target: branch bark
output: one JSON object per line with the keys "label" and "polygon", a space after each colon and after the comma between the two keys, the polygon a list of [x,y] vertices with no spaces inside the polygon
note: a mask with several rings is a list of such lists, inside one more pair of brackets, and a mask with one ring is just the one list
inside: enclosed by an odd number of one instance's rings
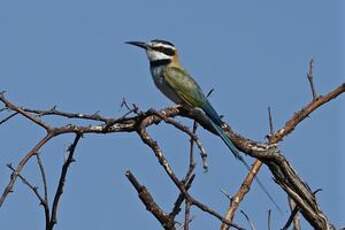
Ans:
{"label": "branch bark", "polygon": [[[345,92],[345,82],[324,96],[320,96],[305,106],[297,112],[286,122],[284,126],[274,133],[269,136],[269,145],[276,144],[281,141],[282,141],[284,137],[291,133],[301,121],[302,121],[318,108]],[[232,220],[237,209],[240,203],[248,192],[250,187],[254,180],[254,178],[259,171],[263,163],[264,162],[259,161],[260,157],[252,156],[257,158],[252,167],[238,191],[235,195],[233,199],[236,202],[231,202],[227,211],[225,215],[226,219]],[[240,149],[250,155],[252,145],[250,140],[242,137],[236,134],[229,128],[228,131],[229,136],[233,139]],[[224,224],[220,227],[223,230],[229,229],[229,227]],[[258,146],[258,148],[262,148],[262,146]]]}
{"label": "branch bark", "polygon": [[[137,132],[142,139],[142,141],[150,147],[168,175],[188,201],[193,205],[214,216],[227,225],[231,224],[231,220],[224,218],[212,209],[192,197],[187,191],[185,185],[178,180],[169,164],[166,160],[156,141],[153,140],[146,131],[145,128],[152,125],[160,123],[163,119],[159,114],[164,114],[165,117],[170,119],[177,116],[189,117],[211,132],[215,133],[207,118],[200,111],[194,110],[191,111],[177,106],[166,108],[159,111],[158,115],[151,111],[143,112],[138,112],[132,116],[126,116],[118,118],[109,118],[96,114],[69,113],[55,110],[56,108],[45,110],[38,110],[23,108],[16,105],[5,98],[4,93],[0,93],[0,101],[5,105],[7,109],[24,117],[47,131],[47,135],[40,140],[31,150],[24,155],[12,174],[9,182],[0,198],[0,208],[7,196],[13,189],[16,179],[31,157],[36,155],[39,150],[49,141],[53,138],[62,134],[73,133],[77,135],[90,134],[100,134],[126,132]],[[344,83],[324,96],[319,96],[292,116],[283,127],[270,136],[270,143],[260,143],[244,137],[236,133],[226,123],[224,130],[237,147],[243,152],[257,159],[243,184],[244,188],[238,197],[240,201],[249,189],[254,177],[260,168],[262,164],[267,165],[277,183],[296,203],[301,210],[302,214],[315,229],[328,229],[332,227],[327,218],[321,211],[313,194],[309,188],[297,174],[275,144],[280,141],[294,130],[299,123],[304,120],[307,116],[318,108],[345,92],[345,83]],[[73,125],[69,124],[58,127],[53,127],[43,121],[43,117],[53,115],[68,118],[84,119],[97,123],[85,126]],[[196,140],[196,137],[192,132],[190,137]],[[231,225],[241,229],[238,225]]]}

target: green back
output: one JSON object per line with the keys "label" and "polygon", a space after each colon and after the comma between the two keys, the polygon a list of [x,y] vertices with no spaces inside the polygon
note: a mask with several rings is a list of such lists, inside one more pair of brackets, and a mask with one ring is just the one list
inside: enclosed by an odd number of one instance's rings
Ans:
{"label": "green back", "polygon": [[165,79],[169,86],[170,87],[176,92],[183,102],[192,107],[202,107],[205,102],[207,103],[207,100],[200,87],[197,83],[185,70],[175,67],[167,67],[163,74]]}

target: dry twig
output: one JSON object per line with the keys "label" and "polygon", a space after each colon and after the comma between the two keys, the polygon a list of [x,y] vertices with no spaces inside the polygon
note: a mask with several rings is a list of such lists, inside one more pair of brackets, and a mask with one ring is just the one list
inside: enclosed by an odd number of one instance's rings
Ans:
{"label": "dry twig", "polygon": [[[5,188],[0,200],[0,208],[7,196],[13,189],[16,180],[28,161],[39,152],[42,147],[53,138],[63,134],[73,133],[78,136],[84,134],[92,133],[97,134],[127,132],[137,132],[144,143],[150,147],[168,175],[183,195],[185,199],[191,204],[212,215],[227,225],[231,225],[241,230],[239,226],[231,223],[232,219],[222,216],[204,204],[192,197],[188,192],[185,184],[178,180],[169,164],[166,160],[157,142],[151,138],[145,129],[148,126],[159,123],[163,119],[150,111],[146,112],[138,112],[133,116],[129,116],[117,118],[109,118],[102,116],[97,113],[89,115],[85,114],[57,111],[55,107],[46,111],[23,108],[15,105],[5,97],[4,93],[0,93],[0,100],[4,105],[6,109],[24,117],[31,122],[46,130],[46,135],[28,152],[22,157],[12,173],[9,182]],[[292,116],[290,120],[285,125],[270,136],[270,144],[264,144],[242,137],[231,130],[230,126],[225,125],[224,131],[241,151],[257,159],[242,185],[239,191],[235,196],[231,206],[238,205],[248,191],[250,187],[254,177],[263,163],[267,165],[271,172],[275,180],[281,187],[296,203],[301,210],[302,214],[315,229],[324,229],[331,226],[327,218],[321,211],[313,194],[308,187],[291,167],[289,163],[274,144],[277,143],[294,130],[294,128],[310,114],[318,108],[341,94],[345,92],[345,83],[344,83],[324,96],[318,97]],[[214,133],[214,131],[205,117],[197,111],[189,111],[177,106],[160,110],[158,114],[164,114],[164,117],[170,119],[177,116],[189,117],[196,121],[207,130]],[[53,115],[61,117],[79,119],[84,119],[98,123],[85,126],[73,125],[69,124],[58,127],[53,127],[42,120],[47,115]],[[193,140],[197,140],[196,135],[189,131],[188,134]],[[184,130],[184,128],[178,125],[174,127]],[[55,204],[57,208],[58,201]]]}

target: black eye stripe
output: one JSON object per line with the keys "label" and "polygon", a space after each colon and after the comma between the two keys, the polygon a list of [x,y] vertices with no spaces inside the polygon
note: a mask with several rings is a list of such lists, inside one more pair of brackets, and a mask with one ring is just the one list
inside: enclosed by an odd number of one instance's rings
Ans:
{"label": "black eye stripe", "polygon": [[152,47],[152,49],[156,51],[161,52],[169,56],[173,56],[175,55],[175,51],[174,49],[160,46],[156,46],[158,47]]}

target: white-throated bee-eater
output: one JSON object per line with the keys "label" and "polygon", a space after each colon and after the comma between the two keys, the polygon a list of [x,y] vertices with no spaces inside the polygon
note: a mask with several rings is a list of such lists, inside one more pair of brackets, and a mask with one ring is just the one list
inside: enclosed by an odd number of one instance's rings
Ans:
{"label": "white-throated bee-eater", "polygon": [[[200,109],[208,118],[212,126],[233,154],[238,159],[245,165],[249,171],[250,167],[240,154],[240,152],[223,130],[224,123],[216,111],[212,106],[198,84],[181,65],[179,59],[177,49],[171,42],[158,39],[154,39],[149,42],[131,41],[125,43],[136,46],[144,49],[150,62],[150,69],[155,84],[160,91],[167,97],[174,102],[189,109]],[[280,212],[281,210],[267,190],[260,181],[258,177],[255,177],[260,187]]]}
{"label": "white-throated bee-eater", "polygon": [[237,159],[241,160],[247,165],[243,158],[240,156],[240,152],[229,138],[224,132],[222,126],[224,124],[216,111],[212,106],[198,84],[181,65],[179,59],[177,49],[171,42],[163,40],[156,39],[146,43],[147,42],[131,41],[125,43],[143,48],[146,52],[148,58],[150,62],[150,68],[154,82],[158,89],[166,96],[175,103],[191,109],[201,109],[209,119],[211,124],[221,138]]}

